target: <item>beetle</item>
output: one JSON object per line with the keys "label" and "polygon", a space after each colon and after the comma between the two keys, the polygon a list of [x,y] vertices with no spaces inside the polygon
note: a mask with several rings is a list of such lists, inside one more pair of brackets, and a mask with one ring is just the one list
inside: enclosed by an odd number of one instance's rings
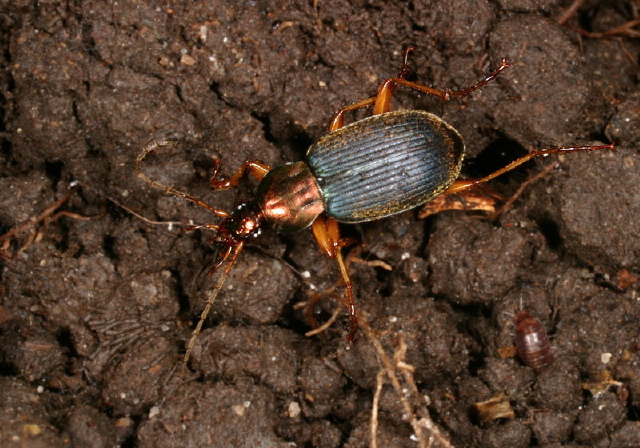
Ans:
{"label": "beetle", "polygon": [[[357,102],[341,109],[334,115],[327,134],[308,149],[305,161],[290,163],[273,168],[254,160],[245,161],[228,179],[218,179],[219,160],[215,161],[210,183],[214,189],[221,190],[237,186],[246,171],[259,181],[255,200],[244,204],[231,213],[211,206],[199,199],[151,179],[142,172],[141,163],[148,154],[161,146],[170,145],[172,141],[155,141],[144,147],[136,160],[136,169],[139,177],[153,187],[188,200],[207,209],[223,220],[219,223],[193,227],[210,229],[217,232],[211,241],[223,251],[210,273],[214,273],[224,265],[186,349],[184,360],[186,366],[198,335],[221,287],[249,237],[258,235],[265,226],[284,233],[296,232],[311,226],[316,240],[324,253],[337,261],[344,288],[343,304],[348,310],[350,320],[347,339],[352,342],[358,326],[355,295],[341,250],[350,243],[341,237],[338,223],[356,223],[376,220],[420,206],[440,195],[458,193],[484,183],[534,158],[555,153],[588,150],[611,149],[613,145],[548,148],[531,152],[481,179],[458,180],[466,149],[462,137],[454,128],[435,115],[419,110],[391,110],[391,97],[396,86],[404,86],[446,100],[464,97],[495,79],[509,64],[503,59],[499,67],[481,81],[467,88],[456,90],[440,90],[406,80],[410,47],[405,52],[403,66],[397,77],[385,79],[374,96]],[[345,126],[344,119],[346,112],[373,106],[373,115]]]}
{"label": "beetle", "polygon": [[518,355],[524,364],[538,371],[542,370],[553,362],[553,358],[551,354],[549,339],[546,330],[539,320],[524,311],[519,311],[515,317],[516,331],[516,348]]}

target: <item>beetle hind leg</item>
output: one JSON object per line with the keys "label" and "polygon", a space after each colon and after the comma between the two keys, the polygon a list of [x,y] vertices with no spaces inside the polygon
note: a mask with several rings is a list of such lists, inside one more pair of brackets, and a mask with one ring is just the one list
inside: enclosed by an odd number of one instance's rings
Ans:
{"label": "beetle hind leg", "polygon": [[567,147],[554,147],[541,150],[535,150],[515,160],[506,166],[480,179],[455,180],[443,194],[452,194],[472,188],[489,181],[501,175],[513,170],[523,164],[532,159],[554,154],[583,151],[592,151],[614,149],[615,143],[614,144]]}
{"label": "beetle hind leg", "polygon": [[[535,150],[515,160],[509,164],[480,179],[466,179],[454,181],[443,193],[424,205],[419,214],[420,219],[433,214],[448,210],[480,210],[490,212],[490,216],[497,216],[509,207],[522,193],[528,185],[547,173],[553,168],[553,164],[548,167],[522,184],[516,193],[510,198],[505,203],[500,209],[496,211],[494,205],[502,199],[490,190],[484,190],[488,187],[485,183],[501,175],[511,171],[532,159],[554,154],[583,151],[611,150],[615,148],[615,144],[567,147],[554,147],[541,150]],[[471,207],[459,206],[460,201]]]}

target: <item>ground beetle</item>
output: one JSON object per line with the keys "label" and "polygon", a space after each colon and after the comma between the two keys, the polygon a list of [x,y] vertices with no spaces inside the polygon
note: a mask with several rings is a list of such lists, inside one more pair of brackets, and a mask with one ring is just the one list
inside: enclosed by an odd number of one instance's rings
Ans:
{"label": "ground beetle", "polygon": [[[184,360],[186,364],[202,326],[227,275],[243,248],[246,238],[257,235],[263,226],[268,226],[280,232],[289,233],[312,227],[315,238],[326,255],[337,260],[345,291],[343,302],[350,315],[349,340],[353,340],[357,327],[357,316],[353,288],[342,255],[342,249],[348,242],[340,237],[338,222],[353,223],[377,220],[421,205],[440,195],[457,193],[486,182],[536,157],[555,153],[584,150],[612,149],[614,145],[551,148],[532,152],[480,180],[458,180],[465,151],[463,140],[455,129],[436,116],[420,110],[391,111],[390,102],[395,87],[401,85],[438,97],[444,101],[465,96],[488,83],[510,65],[503,59],[498,69],[477,84],[461,90],[439,90],[405,80],[409,54],[413,47],[405,51],[403,68],[397,77],[386,79],[380,87],[376,96],[362,100],[338,111],[332,119],[329,133],[308,149],[305,161],[282,165],[273,169],[257,161],[246,161],[228,180],[217,179],[217,173],[220,161],[216,160],[210,184],[215,189],[227,189],[237,185],[246,170],[260,181],[257,190],[256,200],[242,205],[232,213],[212,207],[197,198],[152,180],[141,172],[140,164],[148,154],[159,147],[173,143],[168,141],[156,141],[144,148],[137,158],[136,167],[139,176],[151,186],[184,198],[209,210],[223,220],[220,224],[199,226],[217,231],[212,243],[223,249],[223,254],[210,273],[226,265],[211,294],[187,348]],[[373,106],[373,116],[344,126],[345,112]]]}

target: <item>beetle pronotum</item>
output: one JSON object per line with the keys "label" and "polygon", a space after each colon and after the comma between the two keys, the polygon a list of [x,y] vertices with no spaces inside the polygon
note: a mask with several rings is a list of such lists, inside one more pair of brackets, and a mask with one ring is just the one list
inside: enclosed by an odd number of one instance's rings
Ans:
{"label": "beetle pronotum", "polygon": [[[149,153],[171,141],[157,141],[146,146],[137,157],[136,166],[139,177],[153,187],[188,200],[207,209],[223,220],[218,224],[199,226],[217,231],[212,241],[224,251],[210,274],[225,266],[214,287],[186,349],[184,364],[188,361],[197,337],[221,287],[243,248],[248,237],[257,235],[262,227],[267,226],[284,233],[296,232],[311,226],[316,240],[325,254],[337,261],[344,286],[343,304],[348,309],[350,320],[348,339],[353,340],[357,327],[356,303],[353,288],[342,255],[342,249],[348,242],[340,236],[338,222],[353,223],[377,220],[421,205],[440,195],[458,193],[484,183],[536,157],[557,153],[589,150],[612,149],[613,145],[548,148],[531,152],[482,179],[458,180],[465,150],[462,138],[456,130],[437,116],[418,110],[391,111],[390,101],[395,88],[400,85],[446,100],[464,97],[495,79],[509,65],[504,59],[498,68],[478,83],[460,90],[440,90],[405,80],[410,48],[405,51],[404,64],[398,76],[384,80],[375,96],[360,101],[339,110],[332,119],[328,133],[308,150],[305,160],[272,168],[258,161],[247,160],[229,179],[218,179],[217,172],[220,161],[216,161],[210,183],[214,189],[226,189],[237,186],[246,170],[259,181],[255,200],[242,205],[232,213],[212,207],[199,199],[153,180],[141,172],[140,164]],[[373,106],[373,116],[344,126],[345,112]]]}

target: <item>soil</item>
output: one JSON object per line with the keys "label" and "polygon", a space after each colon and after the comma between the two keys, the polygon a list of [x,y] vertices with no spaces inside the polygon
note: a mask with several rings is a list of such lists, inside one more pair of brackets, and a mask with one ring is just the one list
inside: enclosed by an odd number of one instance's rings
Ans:
{"label": "soil", "polygon": [[[0,329],[0,438],[2,446],[153,447],[370,447],[372,414],[378,446],[427,446],[428,435],[443,434],[433,446],[479,447],[640,446],[640,153],[639,40],[633,34],[583,36],[575,28],[601,33],[638,18],[632,2],[586,1],[564,26],[557,22],[572,2],[560,1],[250,1],[238,6],[218,0],[202,2],[0,1],[0,233],[17,230],[2,239]],[[485,175],[527,151],[557,145],[618,143],[616,150],[575,154],[535,161],[491,183],[505,198],[550,163],[559,165],[532,185],[498,218],[453,210],[421,220],[415,210],[382,220],[342,228],[343,234],[360,242],[350,249],[350,269],[364,326],[352,344],[345,339],[348,318],[344,311],[325,332],[307,338],[313,319],[325,323],[340,304],[337,265],[322,254],[309,231],[283,236],[269,231],[248,243],[207,320],[185,375],[181,375],[182,355],[215,279],[207,275],[216,260],[210,232],[165,222],[208,224],[220,222],[208,211],[150,187],[136,176],[135,160],[145,143],[171,137],[179,143],[148,156],[143,170],[156,181],[172,185],[226,211],[253,197],[256,182],[249,180],[236,189],[213,193],[208,179],[213,157],[223,159],[222,174],[228,175],[247,158],[273,165],[302,160],[309,145],[325,134],[334,111],[373,94],[383,78],[397,75],[408,45],[417,47],[410,57],[409,79],[443,88],[463,88],[483,78],[505,58],[513,65],[495,81],[468,97],[446,103],[399,87],[393,108],[428,109],[458,129],[466,141],[468,162],[462,173],[469,178]],[[540,320],[550,335],[554,364],[536,372],[513,355],[515,314],[523,309]],[[375,393],[385,365],[375,342],[400,363],[399,377],[412,397],[410,413],[390,383]],[[495,398],[510,412],[493,416],[477,415],[474,405]],[[413,412],[424,430],[421,437],[407,421]],[[310,317],[302,303],[315,303]]]}

